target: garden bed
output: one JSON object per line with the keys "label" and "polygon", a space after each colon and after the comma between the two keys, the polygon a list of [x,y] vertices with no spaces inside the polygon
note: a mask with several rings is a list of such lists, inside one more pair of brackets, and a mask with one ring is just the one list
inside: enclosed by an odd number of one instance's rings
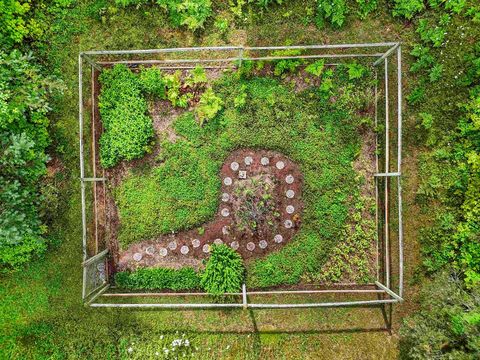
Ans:
{"label": "garden bed", "polygon": [[[314,285],[365,285],[373,283],[376,272],[375,200],[373,174],[375,169],[374,82],[370,68],[358,63],[330,66],[318,61],[291,60],[259,64],[247,62],[237,70],[200,69],[178,72],[118,65],[104,71],[96,85],[100,111],[97,123],[97,166],[107,177],[105,233],[117,272],[131,276],[139,270],[164,268],[179,271],[191,268],[200,275],[204,270],[212,245],[224,243],[241,255],[245,264],[247,285],[251,288],[291,287],[308,288]],[[141,99],[139,114],[126,114],[144,126],[144,131],[128,144],[140,145],[131,158],[117,157],[117,150],[102,153],[102,136],[109,132],[106,108],[123,108],[111,101],[123,101],[122,96]],[[124,85],[131,87],[126,95],[120,93]],[[158,79],[147,79],[155,71]],[[108,99],[108,90],[117,95]],[[151,289],[156,286],[138,286]]]}

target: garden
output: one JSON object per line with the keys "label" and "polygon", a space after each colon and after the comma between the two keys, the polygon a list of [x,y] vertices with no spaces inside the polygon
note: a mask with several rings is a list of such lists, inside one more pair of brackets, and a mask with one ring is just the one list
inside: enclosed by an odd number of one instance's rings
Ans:
{"label": "garden", "polygon": [[153,64],[110,63],[100,71],[94,71],[94,121],[95,173],[104,173],[105,184],[93,188],[97,212],[94,238],[105,243],[110,252],[115,289],[134,290],[203,290],[214,295],[240,292],[244,282],[251,289],[282,287],[304,289],[316,285],[368,286],[375,283],[378,263],[375,217],[376,205],[373,175],[375,171],[375,77],[371,62],[352,60],[333,65],[322,58],[309,60],[300,57],[302,50],[273,51],[273,56],[288,56],[280,60],[247,60],[232,66],[195,65],[180,69],[170,69]]}

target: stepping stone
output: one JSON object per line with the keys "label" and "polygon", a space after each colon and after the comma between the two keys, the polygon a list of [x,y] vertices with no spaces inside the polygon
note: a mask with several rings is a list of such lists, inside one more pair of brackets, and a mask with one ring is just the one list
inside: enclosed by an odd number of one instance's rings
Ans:
{"label": "stepping stone", "polygon": [[230,177],[226,177],[223,181],[223,182],[226,186],[230,186],[232,183],[232,179]]}
{"label": "stepping stone", "polygon": [[222,239],[218,238],[214,240],[214,244],[216,245],[220,245],[224,243],[223,242]]}
{"label": "stepping stone", "polygon": [[222,234],[224,235],[228,235],[229,233],[229,227],[227,226],[223,226],[222,229]]}
{"label": "stepping stone", "polygon": [[252,164],[253,162],[253,158],[250,156],[246,156],[244,159],[245,164],[248,166]]}
{"label": "stepping stone", "polygon": [[232,241],[234,242],[230,243],[230,246],[233,250],[237,250],[239,247],[239,243],[236,241]]}
{"label": "stepping stone", "polygon": [[198,248],[200,245],[200,240],[198,239],[193,239],[192,241],[192,245],[194,248]]}
{"label": "stepping stone", "polygon": [[230,214],[229,209],[225,208],[221,210],[221,215],[224,217],[228,217]]}
{"label": "stepping stone", "polygon": [[134,261],[138,262],[142,260],[143,256],[141,253],[134,253],[133,258]]}
{"label": "stepping stone", "polygon": [[227,193],[223,193],[222,196],[222,201],[224,202],[228,202],[230,199],[230,195]]}
{"label": "stepping stone", "polygon": [[286,229],[292,228],[293,224],[291,220],[285,220],[284,224],[285,228],[288,228]]}
{"label": "stepping stone", "polygon": [[203,244],[202,251],[205,253],[209,253],[210,251],[210,246],[209,244],[205,244],[204,246]]}
{"label": "stepping stone", "polygon": [[146,254],[150,255],[154,255],[155,249],[153,246],[150,246],[145,249]]}
{"label": "stepping stone", "polygon": [[255,249],[255,243],[251,242],[249,242],[248,244],[247,242],[246,248],[247,246],[247,250],[252,251]]}
{"label": "stepping stone", "polygon": [[293,206],[292,205],[288,205],[286,208],[286,212],[289,214],[295,213],[294,212],[295,210]]}
{"label": "stepping stone", "polygon": [[188,254],[189,250],[188,246],[185,245],[181,247],[180,252],[184,255]]}
{"label": "stepping stone", "polygon": [[274,241],[277,243],[281,243],[283,240],[283,236],[280,234],[278,234],[274,236]]}
{"label": "stepping stone", "polygon": [[282,170],[285,166],[285,163],[282,161],[277,161],[276,163],[276,167],[278,170]]}
{"label": "stepping stone", "polygon": [[265,166],[269,165],[270,161],[268,157],[262,157],[261,159],[261,163],[264,167]]}
{"label": "stepping stone", "polygon": [[162,248],[159,249],[159,255],[163,257],[165,257],[166,256],[168,252],[167,249],[162,247]]}
{"label": "stepping stone", "polygon": [[259,243],[259,246],[261,249],[265,249],[268,245],[267,241],[263,240],[262,239]]}
{"label": "stepping stone", "polygon": [[294,181],[294,177],[290,174],[286,176],[285,180],[287,184],[292,184]]}
{"label": "stepping stone", "polygon": [[287,190],[285,194],[286,194],[286,197],[292,199],[290,198],[294,198],[295,194],[296,193],[292,190]]}
{"label": "stepping stone", "polygon": [[177,248],[177,244],[176,241],[172,241],[168,244],[168,248],[171,250],[175,250]]}
{"label": "stepping stone", "polygon": [[236,171],[239,169],[239,163],[237,162],[232,162],[230,166],[231,170]]}
{"label": "stepping stone", "polygon": [[247,177],[247,172],[245,171],[240,170],[238,176],[241,179],[246,179]]}

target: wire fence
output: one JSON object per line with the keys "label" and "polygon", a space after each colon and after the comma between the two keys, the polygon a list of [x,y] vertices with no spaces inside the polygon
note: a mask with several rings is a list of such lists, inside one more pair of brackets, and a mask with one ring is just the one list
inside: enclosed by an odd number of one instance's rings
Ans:
{"label": "wire fence", "polygon": [[[82,209],[83,279],[83,301],[93,307],[198,309],[196,308],[292,308],[358,306],[380,306],[403,301],[403,246],[401,170],[402,132],[402,64],[400,43],[386,42],[386,43],[257,47],[236,46],[134,50],[88,51],[79,54],[79,128],[80,174]],[[375,78],[375,130],[376,134],[374,183],[376,203],[376,278],[373,284],[345,286],[313,286],[309,289],[288,288],[257,291],[248,290],[244,283],[241,293],[226,294],[221,302],[201,292],[179,293],[172,292],[126,293],[111,287],[109,276],[113,270],[110,248],[112,244],[107,240],[110,231],[105,213],[108,206],[106,192],[108,180],[99,163],[98,150],[98,138],[102,130],[98,110],[98,76],[103,69],[119,63],[127,64],[131,68],[143,66],[154,66],[164,69],[191,69],[200,64],[205,68],[220,69],[236,69],[246,61],[270,61],[288,59],[326,59],[326,65],[335,65],[354,60],[373,66]]]}

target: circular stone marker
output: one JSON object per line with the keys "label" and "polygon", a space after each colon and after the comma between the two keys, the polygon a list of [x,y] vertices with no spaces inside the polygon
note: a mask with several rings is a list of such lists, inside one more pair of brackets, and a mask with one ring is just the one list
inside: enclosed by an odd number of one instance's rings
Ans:
{"label": "circular stone marker", "polygon": [[247,242],[246,248],[247,246],[247,250],[252,251],[255,249],[255,243],[251,242],[249,242],[248,244]]}
{"label": "circular stone marker", "polygon": [[234,242],[230,243],[230,246],[233,250],[237,250],[239,247],[239,243],[236,241],[232,241]]}
{"label": "circular stone marker", "polygon": [[292,205],[288,205],[286,208],[286,212],[289,214],[292,214],[295,210],[293,206]]}
{"label": "circular stone marker", "polygon": [[159,249],[159,255],[163,257],[165,257],[166,256],[168,252],[167,249],[162,247],[162,248]]}
{"label": "circular stone marker", "polygon": [[259,243],[259,246],[261,249],[265,249],[268,245],[267,241],[263,240],[262,239]]}
{"label": "circular stone marker", "polygon": [[223,182],[226,186],[230,186],[232,183],[232,178],[228,177],[226,177],[223,181]]}
{"label": "circular stone marker", "polygon": [[292,228],[293,224],[291,220],[285,220],[284,224],[285,228]]}
{"label": "circular stone marker", "polygon": [[204,246],[203,244],[202,251],[205,253],[209,253],[210,251],[210,246],[209,244],[205,244]]}
{"label": "circular stone marker", "polygon": [[171,250],[175,250],[177,248],[177,244],[176,241],[172,241],[168,244],[168,248]]}
{"label": "circular stone marker", "polygon": [[145,249],[146,254],[151,255],[153,255],[155,251],[155,248],[152,246],[150,246]]}
{"label": "circular stone marker", "polygon": [[232,162],[230,166],[231,170],[236,171],[239,169],[239,163],[237,162]]}
{"label": "circular stone marker", "polygon": [[224,217],[228,217],[230,214],[229,210],[226,208],[225,208],[221,210],[221,215]]}
{"label": "circular stone marker", "polygon": [[141,253],[135,253],[133,256],[133,260],[137,262],[141,261],[143,256],[142,255]]}
{"label": "circular stone marker", "polygon": [[180,252],[184,255],[188,254],[189,250],[188,246],[185,245],[181,247]]}
{"label": "circular stone marker", "polygon": [[264,167],[265,166],[269,165],[270,161],[268,157],[262,157],[261,159],[261,163]]}
{"label": "circular stone marker", "polygon": [[283,240],[283,236],[280,234],[278,234],[274,236],[274,241],[277,243],[281,243]]}
{"label": "circular stone marker", "polygon": [[228,202],[230,199],[230,195],[227,193],[223,193],[222,196],[222,201],[224,202]]}
{"label": "circular stone marker", "polygon": [[276,163],[276,167],[278,170],[282,170],[285,166],[285,163],[282,161],[277,161]]}
{"label": "circular stone marker", "polygon": [[214,244],[216,245],[220,245],[224,243],[223,242],[222,239],[218,238],[214,240]]}
{"label": "circular stone marker", "polygon": [[294,178],[293,175],[290,174],[286,176],[285,179],[286,183],[288,184],[292,184],[294,182]]}
{"label": "circular stone marker", "polygon": [[247,166],[252,164],[253,162],[253,158],[250,156],[246,156],[244,159],[244,161]]}
{"label": "circular stone marker", "polygon": [[295,192],[294,191],[290,189],[291,190],[287,190],[285,194],[287,198],[291,198],[290,199],[294,197],[295,196]]}
{"label": "circular stone marker", "polygon": [[198,239],[193,239],[192,241],[192,245],[194,248],[198,248],[200,245],[200,240]]}

